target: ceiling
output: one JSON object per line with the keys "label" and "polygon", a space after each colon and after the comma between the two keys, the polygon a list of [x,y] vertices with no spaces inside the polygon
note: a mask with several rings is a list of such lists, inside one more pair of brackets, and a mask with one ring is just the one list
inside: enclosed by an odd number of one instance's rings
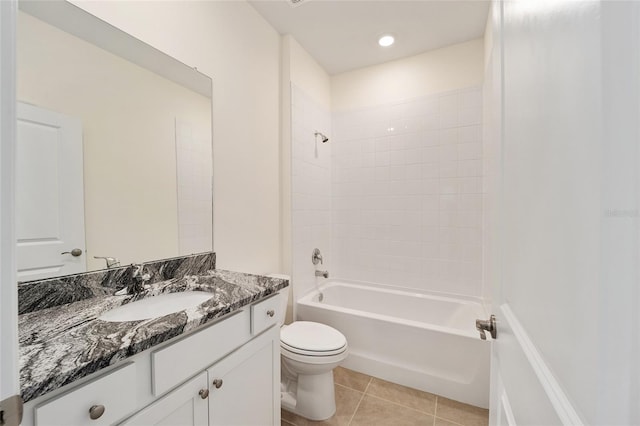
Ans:
{"label": "ceiling", "polygon": [[[347,71],[413,55],[427,51],[477,38],[483,36],[490,2],[486,0],[417,0],[411,1],[389,0],[303,0],[295,7],[291,6],[290,0],[248,0],[251,5],[281,34],[291,34],[316,60],[330,74],[337,74]],[[382,48],[377,43],[379,36],[388,33],[394,34],[396,41],[392,47]]]}

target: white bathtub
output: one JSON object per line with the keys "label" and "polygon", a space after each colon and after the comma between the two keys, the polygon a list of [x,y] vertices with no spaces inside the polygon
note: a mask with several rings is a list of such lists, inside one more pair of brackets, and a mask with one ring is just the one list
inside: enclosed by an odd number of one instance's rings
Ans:
{"label": "white bathtub", "polygon": [[297,319],[325,323],[341,331],[347,338],[350,354],[343,366],[363,373],[488,409],[489,401],[490,341],[481,341],[475,327],[475,319],[488,317],[479,301],[471,298],[445,296],[394,287],[365,283],[353,283],[341,281],[329,281],[317,290],[301,298],[297,304]]}

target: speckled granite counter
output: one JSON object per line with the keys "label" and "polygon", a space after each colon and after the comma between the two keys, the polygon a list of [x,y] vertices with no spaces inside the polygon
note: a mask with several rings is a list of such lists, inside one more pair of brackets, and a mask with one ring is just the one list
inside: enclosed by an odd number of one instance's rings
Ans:
{"label": "speckled granite counter", "polygon": [[[20,365],[21,394],[26,402],[170,339],[193,330],[288,286],[288,280],[220,270],[214,270],[205,275],[191,276],[156,283],[139,295],[116,296],[112,293],[58,306],[19,315]],[[123,322],[107,322],[96,319],[103,313],[115,307],[150,296],[188,290],[211,292],[211,298],[194,308],[147,320]]]}

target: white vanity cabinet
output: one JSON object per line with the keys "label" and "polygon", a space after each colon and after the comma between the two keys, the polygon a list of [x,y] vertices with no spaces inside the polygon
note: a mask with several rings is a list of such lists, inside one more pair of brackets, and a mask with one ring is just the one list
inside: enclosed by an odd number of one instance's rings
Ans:
{"label": "white vanity cabinet", "polygon": [[[226,358],[220,361],[207,370],[210,388],[209,401],[209,424],[217,426],[261,426],[273,424],[280,425],[280,408],[279,329],[275,328],[266,333],[266,338],[258,337]],[[274,391],[274,381],[278,388]]]}
{"label": "white vanity cabinet", "polygon": [[[244,307],[226,318],[183,337],[138,354],[92,378],[88,377],[79,381],[77,385],[66,386],[27,403],[23,426],[120,425],[127,426],[174,425],[235,425],[250,426],[280,425],[280,360],[279,331],[271,311],[279,309],[276,296]],[[96,417],[96,410],[103,412]]]}
{"label": "white vanity cabinet", "polygon": [[119,425],[126,426],[158,426],[162,425],[171,426],[206,426],[208,423],[208,407],[206,397],[208,393],[207,387],[207,372],[203,372],[134,415]]}
{"label": "white vanity cabinet", "polygon": [[186,383],[173,390],[136,414],[121,423],[120,426],[177,426],[202,426],[206,425],[225,426],[263,426],[280,424],[279,361],[279,330],[273,328],[244,345]]}

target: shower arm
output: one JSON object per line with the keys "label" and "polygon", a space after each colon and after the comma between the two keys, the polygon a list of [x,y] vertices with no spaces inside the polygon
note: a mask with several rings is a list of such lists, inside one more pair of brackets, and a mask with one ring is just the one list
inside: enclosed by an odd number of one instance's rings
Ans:
{"label": "shower arm", "polygon": [[329,138],[325,135],[322,133],[318,131],[316,131],[315,130],[314,135],[316,138],[316,142],[319,135],[321,138],[322,143],[324,143],[328,142]]}

